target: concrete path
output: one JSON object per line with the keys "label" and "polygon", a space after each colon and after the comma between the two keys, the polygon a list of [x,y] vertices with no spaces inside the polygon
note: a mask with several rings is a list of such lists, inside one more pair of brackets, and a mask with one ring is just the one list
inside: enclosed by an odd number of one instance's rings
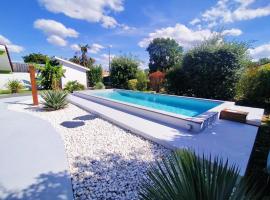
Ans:
{"label": "concrete path", "polygon": [[70,176],[68,172],[68,166],[63,143],[59,135],[49,123],[39,118],[23,113],[11,111],[7,109],[8,104],[17,103],[30,98],[28,97],[17,97],[15,98],[0,99],[0,158],[1,162],[0,167],[0,199],[7,200],[32,200],[36,199],[43,200],[69,200],[73,199],[73,195]]}

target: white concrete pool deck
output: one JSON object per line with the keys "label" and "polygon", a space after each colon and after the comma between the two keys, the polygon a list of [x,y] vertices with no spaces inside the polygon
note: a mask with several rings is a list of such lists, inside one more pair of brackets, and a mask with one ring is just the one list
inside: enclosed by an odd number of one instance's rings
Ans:
{"label": "white concrete pool deck", "polygon": [[[123,128],[130,130],[130,131],[143,137],[158,143],[170,149],[187,148],[193,149],[200,154],[204,153],[206,154],[210,153],[213,155],[218,155],[225,159],[229,159],[230,164],[237,164],[240,169],[240,174],[244,176],[248,163],[249,159],[254,143],[258,129],[258,126],[249,125],[225,120],[217,120],[214,126],[208,128],[197,134],[192,134],[185,130],[172,128],[162,124],[158,123],[124,112],[111,108],[70,94],[69,101],[72,103],[88,111],[96,114],[107,120],[116,124]],[[248,118],[248,122],[259,125],[264,111],[263,109],[254,108],[231,105],[229,109],[235,109],[249,112]]]}
{"label": "white concrete pool deck", "polygon": [[73,200],[73,192],[71,184],[71,178],[68,169],[68,163],[63,142],[57,132],[50,123],[44,120],[22,112],[16,112],[8,109],[8,105],[13,104],[25,104],[24,101],[32,99],[30,95],[25,97],[17,97],[1,99],[0,102],[0,157],[1,161],[0,168],[0,200],[32,200],[36,199]]}

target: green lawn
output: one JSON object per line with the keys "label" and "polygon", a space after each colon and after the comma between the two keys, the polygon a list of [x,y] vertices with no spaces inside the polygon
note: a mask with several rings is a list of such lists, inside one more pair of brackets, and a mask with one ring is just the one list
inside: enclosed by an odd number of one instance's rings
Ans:
{"label": "green lawn", "polygon": [[[9,90],[0,90],[0,95],[12,94],[11,93],[11,91]],[[18,93],[23,94],[25,94],[29,93],[30,95],[31,91],[32,90],[22,90]]]}

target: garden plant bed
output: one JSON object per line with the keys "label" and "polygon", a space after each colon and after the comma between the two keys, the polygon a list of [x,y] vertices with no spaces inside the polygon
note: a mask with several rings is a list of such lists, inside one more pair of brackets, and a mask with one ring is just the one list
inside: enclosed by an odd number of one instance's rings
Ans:
{"label": "garden plant bed", "polygon": [[264,193],[265,199],[269,199],[270,197],[270,179],[269,175],[266,170],[267,158],[270,148],[270,125],[269,110],[266,110],[267,116],[266,114],[263,120],[263,123],[259,129],[250,159],[246,175],[250,176],[255,177],[258,182],[259,187],[264,188],[265,188]]}
{"label": "garden plant bed", "polygon": [[170,153],[168,149],[132,134],[128,131],[120,128],[106,121],[71,104],[66,108],[62,110],[49,112],[42,110],[38,107],[31,107],[24,104],[11,104],[8,108],[12,110],[25,112],[39,117],[50,122],[59,133],[63,139],[68,159],[75,199],[138,199],[139,184],[145,176],[148,168],[155,160]]}

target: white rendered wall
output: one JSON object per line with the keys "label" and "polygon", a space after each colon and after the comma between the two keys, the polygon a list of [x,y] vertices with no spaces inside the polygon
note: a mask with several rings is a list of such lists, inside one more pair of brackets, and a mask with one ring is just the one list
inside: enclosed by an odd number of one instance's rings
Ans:
{"label": "white rendered wall", "polygon": [[30,74],[28,73],[11,73],[9,74],[0,74],[0,89],[7,89],[7,84],[9,80],[13,80],[16,79],[20,81],[21,81],[24,86],[24,87],[29,88],[31,87],[30,78]]}
{"label": "white rendered wall", "polygon": [[7,71],[12,71],[11,68],[10,62],[9,61],[8,54],[5,48],[5,46],[1,45],[0,46],[0,50],[5,52],[2,54],[0,54],[0,70]]}
{"label": "white rendered wall", "polygon": [[[87,81],[86,70],[78,68],[74,68],[74,67],[68,64],[63,64],[63,69],[66,70],[65,73],[65,77],[62,78],[62,87],[63,89],[68,81],[73,81],[77,80],[78,82],[82,84],[86,87],[87,87]],[[66,66],[69,65],[68,67]]]}

